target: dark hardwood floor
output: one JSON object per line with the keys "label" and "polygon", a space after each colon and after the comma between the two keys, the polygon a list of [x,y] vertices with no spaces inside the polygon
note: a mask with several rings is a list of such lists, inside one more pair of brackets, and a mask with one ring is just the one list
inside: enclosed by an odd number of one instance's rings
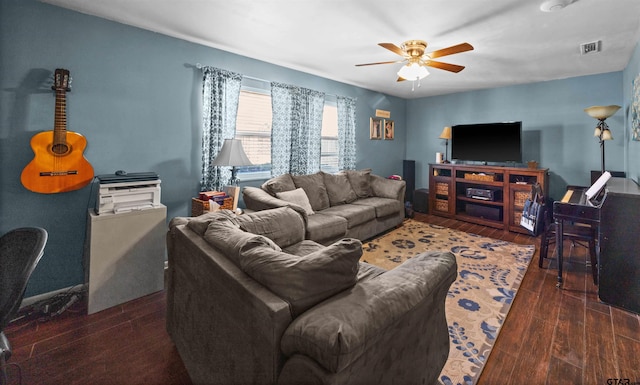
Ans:
{"label": "dark hardwood floor", "polygon": [[[598,302],[597,292],[586,264],[587,250],[577,245],[570,258],[565,256],[565,283],[562,291],[556,288],[556,272],[554,260],[545,261],[545,269],[538,268],[538,249],[529,267],[478,384],[640,384],[640,316]],[[164,323],[165,301],[163,291],[87,316],[85,305],[79,303],[52,320],[23,319],[10,325],[6,333],[13,347],[13,357],[9,360],[22,366],[22,384],[191,384],[183,364],[165,329]],[[416,219],[515,243],[539,245],[539,239],[523,235],[418,213]],[[10,366],[10,384],[18,384],[17,370]],[[614,378],[630,380],[626,382],[607,381]],[[569,245],[564,249],[569,253]]]}

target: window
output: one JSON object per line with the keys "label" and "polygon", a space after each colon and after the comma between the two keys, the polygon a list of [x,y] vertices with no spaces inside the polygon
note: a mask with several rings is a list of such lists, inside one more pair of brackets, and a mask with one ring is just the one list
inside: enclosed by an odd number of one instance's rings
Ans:
{"label": "window", "polygon": [[238,176],[241,180],[260,179],[270,178],[271,162],[271,137],[272,115],[271,97],[268,91],[252,91],[243,89],[240,94],[236,123],[236,138],[241,140],[244,148],[245,152],[253,165],[238,168]]}
{"label": "window", "polygon": [[338,172],[338,147],[337,106],[334,104],[331,105],[325,102],[323,113],[321,149],[321,170],[328,173],[333,173]]}
{"label": "window", "polygon": [[[238,176],[240,180],[265,179],[270,178],[271,162],[271,138],[272,116],[271,96],[268,90],[260,90],[246,87],[242,89],[240,95],[236,123],[236,138],[241,140],[245,151],[253,165],[244,167],[238,167]],[[323,121],[321,147],[321,170],[329,173],[338,172],[338,145],[337,122],[337,108],[335,103],[325,102],[323,114]]]}

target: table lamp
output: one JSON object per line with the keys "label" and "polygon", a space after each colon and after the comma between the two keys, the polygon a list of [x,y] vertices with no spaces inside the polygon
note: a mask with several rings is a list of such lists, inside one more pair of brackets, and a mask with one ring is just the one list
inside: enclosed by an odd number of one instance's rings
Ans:
{"label": "table lamp", "polygon": [[442,163],[451,163],[447,160],[448,154],[448,142],[452,137],[451,127],[450,126],[446,126],[443,130],[439,137],[441,139],[445,139],[445,150],[444,159]]}
{"label": "table lamp", "polygon": [[211,162],[212,166],[232,166],[232,173],[229,184],[234,185],[238,185],[238,180],[236,176],[237,171],[235,167],[252,165],[251,161],[248,158],[243,148],[241,140],[237,139],[225,139],[223,145],[215,159]]}

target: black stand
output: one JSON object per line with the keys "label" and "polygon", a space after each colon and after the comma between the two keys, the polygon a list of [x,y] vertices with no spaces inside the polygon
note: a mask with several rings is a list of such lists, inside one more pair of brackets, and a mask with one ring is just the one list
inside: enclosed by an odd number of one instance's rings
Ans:
{"label": "black stand", "polygon": [[448,139],[446,139],[445,142],[445,149],[444,160],[441,162],[444,164],[448,164],[451,162],[447,159],[448,151]]}

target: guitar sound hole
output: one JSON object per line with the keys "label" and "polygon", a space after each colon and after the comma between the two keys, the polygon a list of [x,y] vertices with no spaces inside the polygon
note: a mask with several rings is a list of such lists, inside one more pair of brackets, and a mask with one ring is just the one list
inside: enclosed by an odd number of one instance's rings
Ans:
{"label": "guitar sound hole", "polygon": [[54,144],[52,147],[52,151],[53,153],[58,155],[62,155],[66,154],[69,150],[69,149],[68,145],[64,144]]}

